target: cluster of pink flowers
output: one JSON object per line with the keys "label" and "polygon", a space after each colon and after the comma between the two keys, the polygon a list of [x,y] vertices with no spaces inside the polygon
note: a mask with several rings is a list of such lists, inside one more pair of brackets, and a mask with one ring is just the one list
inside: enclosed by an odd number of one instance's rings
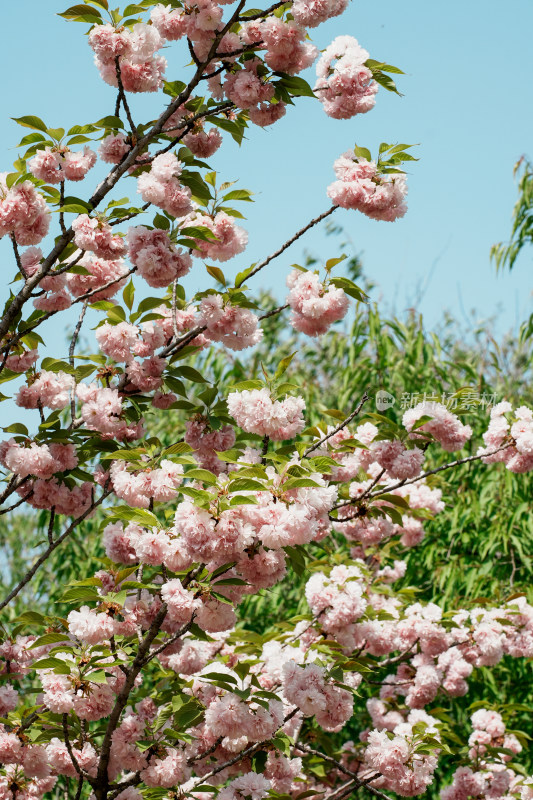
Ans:
{"label": "cluster of pink flowers", "polygon": [[[72,300],[67,287],[67,278],[66,274],[57,274],[53,270],[39,281],[39,289],[42,290],[33,302],[35,308],[45,311],[56,311],[63,310],[71,306]],[[35,274],[40,267],[43,254],[40,248],[32,246],[28,248],[20,254],[20,263],[25,276],[29,277]]]}
{"label": "cluster of pink flowers", "polygon": [[225,305],[223,298],[220,294],[210,294],[202,299],[200,303],[199,325],[206,327],[206,335],[210,340],[220,342],[232,350],[239,351],[255,345],[262,339],[262,333],[258,319],[249,309],[231,305],[228,301]]}
{"label": "cluster of pink flowers", "polygon": [[193,127],[183,136],[183,127],[186,123],[186,118],[192,114],[184,106],[180,106],[167,121],[164,126],[165,133],[170,136],[182,136],[181,140],[189,149],[193,154],[199,158],[209,158],[218,150],[222,143],[222,136],[220,132],[216,127],[212,127],[207,131],[205,130],[204,121],[200,119],[196,120]]}
{"label": "cluster of pink flowers", "polygon": [[69,403],[75,384],[73,376],[62,371],[52,372],[42,370],[29,385],[22,386],[18,391],[15,401],[18,406],[28,409],[47,408],[54,410],[65,408]]}
{"label": "cluster of pink flowers", "polygon": [[13,353],[6,360],[6,368],[14,372],[23,373],[30,369],[38,360],[38,350],[36,349],[27,350],[21,349],[21,351]]}
{"label": "cluster of pink flowers", "polygon": [[113,87],[118,85],[116,60],[118,57],[122,84],[126,92],[154,92],[161,88],[167,59],[155,53],[162,47],[164,42],[156,27],[137,22],[131,29],[117,28],[109,24],[95,25],[89,34],[89,43],[95,54],[95,62],[104,81]]}
{"label": "cluster of pink flowers", "polygon": [[486,447],[479,449],[478,454],[488,453],[484,460],[487,464],[502,462],[510,472],[521,473],[530,472],[533,468],[533,412],[528,408],[524,406],[517,408],[514,412],[514,421],[510,422],[505,415],[512,413],[512,407],[509,402],[503,401],[492,407],[488,429],[482,436]]}
{"label": "cluster of pink flowers", "polygon": [[250,698],[251,702],[245,702],[233,693],[228,692],[219,698],[215,698],[206,711],[205,723],[215,737],[223,737],[222,745],[232,750],[238,750],[249,742],[269,740],[283,724],[283,706],[279,700],[269,700],[268,709],[253,701],[253,694]]}
{"label": "cluster of pink flowers", "polygon": [[[89,510],[94,497],[94,484],[88,480],[78,485],[70,486],[54,477],[48,480],[40,479],[30,480],[21,485],[17,490],[20,496],[24,498],[26,503],[37,509],[55,509],[55,513],[77,518],[85,514]],[[73,467],[64,467],[65,470]],[[64,470],[56,470],[59,472]]]}
{"label": "cluster of pink flowers", "polygon": [[402,480],[416,477],[420,472],[424,459],[424,452],[417,447],[408,450],[400,440],[381,440],[374,443],[371,447],[371,451],[374,459],[387,473],[391,478]]}
{"label": "cluster of pink flowers", "polygon": [[353,698],[351,692],[337,686],[332,682],[328,681],[324,668],[311,664],[302,667],[293,661],[289,661],[283,665],[283,693],[288,702],[296,706],[304,716],[315,716],[317,722],[325,731],[338,732],[353,715]]}
{"label": "cluster of pink flowers", "polygon": [[190,270],[192,262],[190,256],[180,248],[176,248],[165,231],[158,229],[149,229],[143,226],[129,228],[127,236],[129,258],[137,268],[139,273],[149,285],[155,288],[163,288],[184,275]]}
{"label": "cluster of pink flowers", "polygon": [[220,800],[262,800],[268,795],[271,784],[269,780],[262,775],[254,772],[248,772],[243,775],[233,780],[223,789],[219,793]]}
{"label": "cluster of pink flowers", "polygon": [[236,224],[233,218],[224,212],[220,211],[216,213],[214,217],[198,213],[191,221],[191,225],[204,227],[211,231],[215,238],[206,240],[196,238],[196,250],[192,253],[203,258],[223,262],[228,260],[244,251],[248,241],[248,235],[244,229]]}
{"label": "cluster of pink flowers", "polygon": [[76,468],[78,461],[75,446],[71,444],[62,444],[55,442],[48,444],[39,445],[35,442],[30,442],[28,447],[22,446],[12,439],[0,443],[0,463],[20,478],[24,478],[30,475],[45,479],[50,478],[53,474]]}
{"label": "cluster of pink flowers", "polygon": [[74,242],[81,250],[90,251],[98,258],[106,260],[115,260],[120,258],[125,255],[126,249],[125,243],[122,237],[116,234],[113,234],[110,225],[102,218],[91,218],[86,214],[81,214],[72,222],[72,227],[75,233]]}
{"label": "cluster of pink flowers", "polygon": [[334,169],[338,179],[328,187],[327,192],[333,203],[347,209],[358,210],[373,219],[379,220],[392,221],[405,215],[407,208],[405,201],[407,186],[404,174],[380,175],[376,163],[357,156],[348,150],[334,162]]}
{"label": "cluster of pink flowers", "polygon": [[277,400],[272,401],[270,394],[266,388],[229,393],[227,400],[229,413],[244,431],[262,436],[267,436],[274,441],[280,441],[293,438],[305,428],[305,422],[302,413],[306,405],[302,398],[288,396],[282,401]]}
{"label": "cluster of pink flowers", "polygon": [[324,51],[317,64],[317,81],[314,90],[322,103],[327,114],[334,119],[347,119],[361,113],[366,113],[374,107],[378,86],[370,70],[365,64],[370,54],[360,46],[356,39],[347,35],[337,37]]}
{"label": "cluster of pink flowers", "polygon": [[198,0],[186,9],[176,8],[159,4],[152,10],[151,15],[152,22],[162,37],[171,40],[178,40],[185,36],[197,45],[196,52],[200,57],[200,51],[204,50],[208,51],[213,35],[221,21],[223,12],[219,5],[211,0]]}
{"label": "cluster of pink flowers", "polygon": [[76,299],[90,293],[91,302],[112,298],[125,284],[125,280],[128,273],[126,262],[121,258],[109,260],[103,257],[98,257],[92,253],[85,253],[78,262],[79,266],[83,268],[84,273],[67,272],[67,281],[68,289]]}
{"label": "cluster of pink flowers", "polygon": [[380,773],[382,777],[372,784],[377,787],[393,791],[402,796],[410,796],[422,794],[432,782],[437,763],[438,750],[431,754],[417,750],[417,746],[424,739],[412,731],[417,722],[425,722],[427,730],[437,739],[438,733],[434,726],[438,721],[426,714],[421,717],[412,712],[407,721],[400,724],[394,728],[392,739],[385,730],[379,731],[373,730],[368,733],[368,745],[365,751],[365,762],[371,769]]}
{"label": "cluster of pink flowers", "polygon": [[188,420],[184,440],[195,450],[195,456],[200,466],[217,474],[224,470],[225,464],[217,457],[217,452],[222,452],[230,449],[235,444],[235,432],[232,426],[226,425],[216,430],[210,430],[207,419],[200,416]]}
{"label": "cluster of pink flowers", "polygon": [[101,388],[95,382],[89,385],[81,383],[76,386],[76,396],[81,402],[81,418],[87,430],[98,431],[103,438],[132,439],[139,438],[143,432],[142,422],[128,425],[127,421],[123,419],[123,414],[122,402],[118,390],[109,388]]}
{"label": "cluster of pink flowers", "polygon": [[100,158],[106,163],[117,164],[128,154],[131,148],[125,135],[120,133],[118,134],[110,134],[103,139],[98,150]]}
{"label": "cluster of pink flowers", "polygon": [[49,231],[50,217],[46,202],[30,181],[25,181],[8,188],[6,181],[7,173],[0,173],[0,238],[11,233],[19,245],[37,245]]}
{"label": "cluster of pink flowers", "polygon": [[52,184],[60,183],[66,180],[81,181],[96,162],[96,154],[86,146],[81,152],[74,152],[65,147],[46,148],[38,152],[28,163],[28,169],[37,179]]}
{"label": "cluster of pink flowers", "polygon": [[[524,780],[505,764],[512,759],[512,754],[518,754],[523,749],[515,735],[507,733],[505,724],[500,713],[486,709],[478,709],[470,718],[474,730],[468,741],[470,748],[469,756],[472,760],[474,768],[460,766],[454,773],[452,783],[441,791],[441,800],[465,800],[469,797],[492,798],[508,797],[519,791],[523,800],[529,800],[531,779]],[[493,748],[491,754],[487,753],[487,747]],[[511,752],[498,753],[501,748]]]}
{"label": "cluster of pink flowers", "polygon": [[290,290],[287,300],[293,312],[291,316],[291,323],[295,329],[311,336],[316,336],[324,334],[334,322],[343,318],[346,314],[349,307],[349,299],[343,290],[330,286],[326,289],[315,272],[302,272],[294,269],[287,278],[287,284]]}
{"label": "cluster of pink flowers", "polygon": [[182,170],[182,164],[174,154],[170,152],[156,156],[152,162],[150,171],[142,173],[138,179],[138,190],[143,200],[154,204],[172,216],[178,218],[184,217],[192,211],[191,199],[191,190],[187,187],[181,185],[178,179]]}
{"label": "cluster of pink flowers", "polygon": [[[424,438],[424,434],[430,434],[446,451],[451,452],[461,449],[472,436],[472,430],[469,425],[465,425],[443,405],[433,401],[425,401],[406,411],[403,416],[403,425],[410,433],[413,439]],[[424,417],[432,418],[412,430],[417,422]]]}
{"label": "cluster of pink flowers", "polygon": [[[154,356],[156,349],[164,345],[170,335],[163,325],[158,325],[148,321],[137,326],[127,322],[121,322],[115,325],[106,322],[97,329],[96,336],[101,352],[119,362],[127,363],[129,380],[141,389],[140,384],[154,383],[153,388],[157,389],[160,384],[160,377],[165,365],[164,360]],[[135,355],[147,360],[138,365],[134,360]],[[153,396],[157,404],[163,402],[160,397]]]}
{"label": "cluster of pink flowers", "polygon": [[283,72],[294,75],[311,66],[318,54],[317,47],[306,40],[306,30],[294,20],[286,22],[272,15],[265,20],[248,22],[243,25],[241,36],[246,44],[250,44],[262,42],[266,51],[264,57],[265,62],[270,69],[276,72]]}
{"label": "cluster of pink flowers", "polygon": [[227,72],[224,81],[223,90],[227,98],[240,108],[247,109],[257,108],[259,104],[268,102],[273,98],[275,90],[273,84],[262,79],[258,71],[262,64],[261,59],[253,59],[245,62],[243,69],[232,72]]}
{"label": "cluster of pink flowers", "polygon": [[360,568],[355,565],[347,567],[343,565],[334,567],[328,577],[323,573],[315,573],[307,582],[305,592],[307,601],[314,615],[320,618],[320,624],[325,631],[333,633],[351,624],[364,614],[367,607],[367,601],[363,596],[365,588],[364,578]]}
{"label": "cluster of pink flowers", "polygon": [[347,6],[347,0],[294,0],[291,10],[292,15],[298,24],[308,27],[315,27],[329,19],[343,13]]}
{"label": "cluster of pink flowers", "polygon": [[129,471],[124,461],[114,461],[110,467],[110,476],[115,494],[131,507],[148,508],[151,500],[159,502],[166,502],[175,498],[177,488],[181,485],[183,478],[183,466],[166,459],[162,459],[160,467],[153,469],[147,469],[136,472]]}

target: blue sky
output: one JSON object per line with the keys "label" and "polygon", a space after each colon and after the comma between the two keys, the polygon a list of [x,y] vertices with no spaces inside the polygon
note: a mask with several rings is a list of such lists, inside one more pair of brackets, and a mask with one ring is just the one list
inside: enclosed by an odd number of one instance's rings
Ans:
{"label": "blue sky", "polygon": [[[481,319],[500,309],[500,330],[516,325],[531,312],[531,253],[524,254],[513,272],[497,275],[489,260],[490,245],[507,237],[516,190],[512,174],[513,163],[524,153],[532,154],[533,104],[529,53],[533,6],[529,0],[432,3],[416,0],[405,3],[383,0],[379,3],[352,2],[344,15],[311,31],[320,49],[341,33],[353,34],[374,58],[399,66],[407,73],[398,82],[403,98],[380,90],[374,110],[348,121],[329,120],[318,102],[304,97],[279,124],[265,130],[254,128],[240,149],[230,138],[210,162],[225,181],[240,178],[240,185],[255,192],[256,204],[244,207],[251,244],[244,255],[235,260],[235,271],[264,256],[330,204],[324,190],[333,178],[332,161],[356,142],[375,151],[381,141],[417,143],[420,160],[409,169],[409,214],[393,224],[370,221],[356,212],[340,211],[335,216],[363,257],[366,272],[380,287],[373,295],[401,312],[415,303],[429,326],[437,324],[445,308],[459,317],[473,307]],[[3,43],[0,54],[3,83],[3,123],[0,129],[0,169],[8,171],[16,152],[10,149],[26,131],[7,118],[34,113],[51,125],[64,126],[93,121],[113,111],[114,91],[100,80],[84,35],[85,25],[67,22],[55,14],[67,7],[56,0],[18,0],[3,7]],[[296,244],[260,279],[282,296],[285,276],[291,263],[301,258],[302,245]],[[333,254],[334,243],[318,228],[306,237],[304,246],[326,259]],[[135,119],[157,115],[160,96],[133,97],[132,106]],[[183,78],[186,59],[180,44],[164,52],[169,60],[168,79]],[[8,275],[11,271],[9,249],[2,241],[0,251]],[[190,285],[205,286],[205,274],[199,265]],[[95,169],[82,185],[88,194],[99,177]],[[128,190],[135,197],[133,181]]]}

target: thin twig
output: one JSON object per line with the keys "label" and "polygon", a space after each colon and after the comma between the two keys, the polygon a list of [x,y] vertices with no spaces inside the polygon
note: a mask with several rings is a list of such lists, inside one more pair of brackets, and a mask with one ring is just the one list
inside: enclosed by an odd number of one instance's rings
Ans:
{"label": "thin twig", "polygon": [[75,769],[79,776],[82,776],[83,774],[82,770],[76,757],[74,754],[70,741],[68,729],[68,714],[64,713],[62,716],[62,722],[63,734],[66,747],[68,753],[70,757],[72,763]]}
{"label": "thin twig", "polygon": [[24,278],[27,278],[27,275],[22,265],[18,248],[17,242],[14,234],[11,234],[10,237],[12,244],[16,262],[18,270]]}
{"label": "thin twig", "polygon": [[276,308],[259,316],[259,320],[263,320],[272,317],[289,308],[289,303],[284,305]]}
{"label": "thin twig", "polygon": [[341,423],[329,433],[323,437],[304,451],[303,457],[307,457],[312,452],[322,446],[326,441],[344,428],[359,414],[364,404],[369,398],[368,393],[365,391],[358,405],[345,420]]}
{"label": "thin twig", "polygon": [[237,289],[243,284],[243,282],[256,274],[273,260],[283,253],[289,247],[311,228],[333,213],[339,206],[333,204],[333,206],[312,220],[297,232],[277,250],[267,258],[260,262],[247,274],[234,284]]}
{"label": "thin twig", "polygon": [[149,201],[143,205],[139,211],[132,212],[124,216],[111,221],[109,223],[110,226],[115,226],[127,221],[137,216],[141,213],[145,211],[152,205]]}
{"label": "thin twig", "polygon": [[44,552],[17,585],[0,604],[0,611],[16,596],[33,577],[41,565],[48,559],[51,554],[75,529],[94,509],[100,505],[111,492],[111,489],[105,489],[99,499],[91,504],[91,506],[70,524],[63,533],[50,544]]}
{"label": "thin twig", "polygon": [[412,479],[399,481],[398,483],[384,488],[370,495],[371,498],[387,493],[402,486],[412,484],[429,476],[462,464],[471,462],[491,456],[512,446],[512,442],[505,445],[493,451],[459,459],[423,473],[417,477]]}
{"label": "thin twig", "polygon": [[[82,307],[69,347],[69,363],[74,373],[74,356],[76,344],[82,327],[88,304],[87,300],[85,300]],[[76,418],[76,382],[74,378],[74,384],[71,391],[71,401],[70,405],[71,409],[71,427],[74,423]]]}

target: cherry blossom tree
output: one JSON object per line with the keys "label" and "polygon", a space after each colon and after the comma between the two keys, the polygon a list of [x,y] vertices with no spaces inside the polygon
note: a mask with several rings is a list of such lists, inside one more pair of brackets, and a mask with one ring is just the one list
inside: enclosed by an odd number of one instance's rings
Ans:
{"label": "cherry blossom tree", "polygon": [[[510,727],[507,711],[484,705],[471,713],[471,729],[458,737],[439,701],[466,695],[471,673],[506,658],[527,659],[533,655],[533,608],[523,596],[457,608],[417,601],[415,591],[395,588],[407,569],[399,554],[423,541],[425,521],[445,511],[432,477],[465,465],[523,473],[533,469],[533,411],[506,401],[495,404],[473,455],[461,455],[473,429],[442,403],[427,400],[407,409],[400,424],[369,409],[368,392],[354,380],[354,407],[334,411],[336,425],[308,424],[305,400],[291,379],[291,357],[226,391],[203,374],[199,355],[253,349],[278,317],[306,336],[321,337],[367,295],[349,278],[333,274],[339,259],[330,259],[318,273],[298,266],[288,273],[286,304],[262,309],[253,279],[309,229],[342,207],[388,223],[406,214],[404,162],[415,160],[406,144],[356,147],[337,158],[323,211],[273,252],[228,280],[218,265],[244,253],[248,238],[235,203],[250,200],[250,191],[219,182],[207,162],[228,135],[240,142],[247,127],[274,125],[303,96],[316,97],[331,117],[344,120],[372,110],[380,88],[395,92],[394,67],[373,59],[352,36],[339,36],[319,55],[306,30],[344,12],[346,0],[290,0],[259,11],[238,2],[141,2],[116,11],[104,0],[89,0],[61,14],[85,26],[101,79],[116,89],[115,114],[64,132],[31,115],[16,120],[33,131],[23,137],[13,171],[3,174],[0,193],[0,234],[12,240],[16,289],[8,299],[0,324],[2,380],[13,383],[15,404],[36,413],[32,431],[20,422],[7,426],[0,457],[5,472],[1,514],[25,506],[46,515],[47,538],[26,574],[1,601],[0,798],[8,800],[61,797],[103,800],[175,797],[229,800],[277,798],[340,800],[360,790],[378,797],[421,795],[436,782],[443,757],[456,755],[453,776],[439,782],[442,799],[532,797],[533,783],[518,761],[525,737]],[[90,518],[102,520],[98,535],[107,556],[100,568],[63,587],[66,617],[30,608],[16,615],[9,610],[40,569]],[[255,633],[240,610],[246,599],[289,579],[305,572],[306,614],[280,616],[263,636]],[[42,356],[49,318],[80,308],[66,359]],[[162,108],[156,121],[138,122],[133,94],[157,92]],[[183,425],[166,445],[150,428],[172,410],[183,411]],[[163,46],[180,47],[184,57],[183,80],[167,81]],[[87,182],[98,159],[111,167],[92,194],[74,195],[69,183]],[[79,345],[89,308],[98,318],[93,355]],[[188,297],[181,278],[205,269],[206,288]],[[113,199],[116,185],[132,187],[143,200]],[[317,61],[314,89],[298,74]],[[427,460],[435,451],[455,454],[433,469]],[[354,726],[354,708],[364,705],[367,726]]]}

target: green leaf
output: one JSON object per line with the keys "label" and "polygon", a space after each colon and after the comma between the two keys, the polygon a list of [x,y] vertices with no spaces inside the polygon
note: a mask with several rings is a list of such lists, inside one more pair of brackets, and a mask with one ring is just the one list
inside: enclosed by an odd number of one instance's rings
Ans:
{"label": "green leaf", "polygon": [[227,284],[226,279],[222,270],[218,267],[210,265],[205,265],[208,273],[217,281],[224,286],[228,285]]}
{"label": "green leaf", "polygon": [[238,479],[232,481],[228,484],[227,489],[230,492],[255,491],[265,491],[265,486],[257,480],[246,478]]}
{"label": "green leaf", "polygon": [[125,304],[129,311],[133,310],[132,309],[134,299],[135,291],[133,281],[131,277],[129,282],[123,291],[123,299]]}
{"label": "green leaf", "polygon": [[283,358],[280,362],[275,372],[274,376],[274,380],[278,380],[286,371],[290,365],[297,351],[296,351],[291,354]]}
{"label": "green leaf", "polygon": [[80,204],[67,204],[59,208],[60,212],[66,213],[87,214],[88,209]]}
{"label": "green leaf", "polygon": [[32,128],[46,133],[48,129],[44,122],[37,116],[30,115],[17,118],[11,118],[15,121],[20,125],[26,127]]}
{"label": "green leaf", "polygon": [[21,423],[14,423],[1,429],[5,432],[10,433],[19,434],[27,436],[30,434],[26,426]]}
{"label": "green leaf", "polygon": [[178,454],[189,453],[193,451],[193,449],[190,445],[185,442],[178,442],[164,449],[162,455],[167,456],[165,455]]}
{"label": "green leaf", "polygon": [[189,236],[202,241],[213,241],[217,239],[217,237],[209,227],[203,226],[189,226],[180,229],[180,235]]}
{"label": "green leaf", "polygon": [[75,144],[79,144],[88,142],[93,140],[91,138],[84,135],[77,135],[68,139],[67,144],[69,147]]}
{"label": "green leaf", "polygon": [[154,217],[153,222],[154,227],[163,230],[170,230],[170,220],[165,216],[161,214],[157,213]]}
{"label": "green leaf", "polygon": [[242,201],[253,202],[252,197],[252,192],[245,189],[236,189],[223,196],[222,201],[225,202],[232,200],[238,200]]}
{"label": "green leaf", "polygon": [[156,516],[151,512],[145,509],[136,509],[120,506],[108,509],[110,518],[123,520],[141,525],[142,526],[159,528],[160,524]]}
{"label": "green leaf", "polygon": [[94,126],[98,128],[104,128],[108,129],[110,128],[114,129],[119,128],[124,128],[124,124],[119,117],[110,115],[105,117],[94,123]]}
{"label": "green leaf", "polygon": [[58,15],[64,18],[75,21],[85,21],[94,23],[101,19],[101,12],[95,8],[85,4],[79,4],[72,6]]}
{"label": "green leaf", "polygon": [[176,373],[186,379],[196,383],[208,383],[207,379],[202,376],[200,372],[194,368],[187,365],[185,365],[176,369]]}
{"label": "green leaf", "polygon": [[187,472],[184,477],[191,479],[200,481],[207,484],[212,485],[216,484],[217,478],[213,473],[207,470],[203,469],[195,468]]}
{"label": "green leaf", "polygon": [[31,669],[52,669],[59,674],[70,674],[70,668],[66,662],[54,657],[48,657],[39,660],[33,663]]}
{"label": "green leaf", "polygon": [[44,624],[45,616],[37,612],[33,611],[27,611],[15,618],[14,622],[22,624],[40,625]]}
{"label": "green leaf", "polygon": [[371,153],[369,149],[355,145],[354,148],[354,152],[357,158],[362,158],[368,160],[366,161],[371,161]]}
{"label": "green leaf", "polygon": [[34,649],[46,645],[65,641],[69,641],[69,636],[65,633],[50,633],[44,635],[31,644],[28,649]]}
{"label": "green leaf", "polygon": [[294,96],[306,96],[315,98],[316,96],[308,82],[302,78],[297,76],[291,76],[284,74],[282,79],[279,83]]}
{"label": "green leaf", "polygon": [[95,588],[90,586],[75,586],[67,588],[58,602],[66,603],[77,602],[94,601],[99,599],[99,596]]}

